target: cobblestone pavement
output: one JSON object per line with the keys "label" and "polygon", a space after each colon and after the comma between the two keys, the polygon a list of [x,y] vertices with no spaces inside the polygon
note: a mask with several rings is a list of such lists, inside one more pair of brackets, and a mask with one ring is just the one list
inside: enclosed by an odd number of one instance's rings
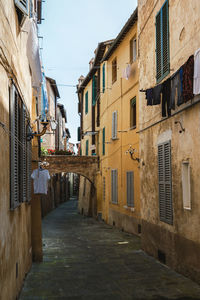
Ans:
{"label": "cobblestone pavement", "polygon": [[138,237],[122,232],[117,229],[100,222],[82,216],[77,213],[77,202],[73,198],[49,214],[43,221],[43,241],[44,261],[40,264],[33,264],[32,268],[25,281],[20,300],[65,299],[95,300],[120,299],[146,300],[150,299],[159,300],[174,299],[185,300],[200,299],[200,286],[188,279],[178,274],[150,257],[140,250],[140,240]]}

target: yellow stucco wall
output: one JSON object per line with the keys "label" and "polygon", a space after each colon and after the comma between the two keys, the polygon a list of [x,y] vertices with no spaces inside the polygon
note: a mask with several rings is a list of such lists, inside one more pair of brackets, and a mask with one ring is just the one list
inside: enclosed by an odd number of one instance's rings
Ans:
{"label": "yellow stucco wall", "polygon": [[[98,209],[102,209],[103,217],[107,222],[112,223],[114,222],[116,226],[121,227],[125,230],[137,233],[137,226],[127,225],[132,220],[127,221],[126,216],[130,217],[136,220],[136,223],[139,223],[140,215],[140,191],[139,168],[139,163],[131,159],[129,154],[125,153],[129,149],[130,145],[137,150],[135,156],[139,157],[139,137],[137,133],[139,120],[138,97],[138,71],[137,60],[131,64],[131,73],[129,79],[122,78],[123,72],[130,62],[130,40],[137,35],[137,25],[135,24],[126,35],[124,39],[105,64],[106,73],[105,74],[106,79],[105,92],[101,93],[100,122],[99,144],[101,164],[101,184],[97,187],[102,190],[100,194],[101,202],[98,198],[98,203],[102,202],[102,206],[98,205]],[[126,172],[133,171],[134,173],[134,208],[127,207],[126,178]],[[111,169],[118,169],[118,204],[111,204]],[[136,128],[132,129],[130,126],[130,101],[136,96],[136,105],[137,117]],[[117,110],[117,139],[112,141],[112,113]],[[115,57],[117,58],[117,81],[112,85],[112,62]],[[105,126],[105,155],[102,155],[102,131]],[[106,196],[105,201],[102,200],[103,196],[103,177],[105,177],[106,187],[105,186]],[[102,71],[103,62],[101,65],[101,73]]]}

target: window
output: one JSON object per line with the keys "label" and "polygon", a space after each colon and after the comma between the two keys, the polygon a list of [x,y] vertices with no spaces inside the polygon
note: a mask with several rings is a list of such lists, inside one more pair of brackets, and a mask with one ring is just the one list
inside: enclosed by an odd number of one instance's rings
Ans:
{"label": "window", "polygon": [[111,195],[112,203],[117,204],[118,202],[118,174],[117,169],[113,169],[112,171],[111,169]]}
{"label": "window", "polygon": [[97,98],[97,85],[96,80],[97,82],[96,77],[94,74],[92,81],[92,105],[95,106]]}
{"label": "window", "polygon": [[104,62],[102,69],[102,91],[104,94],[105,90],[105,64]]}
{"label": "window", "polygon": [[182,185],[183,201],[183,205],[184,209],[186,209],[190,210],[191,208],[191,193],[190,176],[190,167],[189,162],[183,162],[182,165]]}
{"label": "window", "polygon": [[169,19],[168,4],[168,0],[164,2],[164,4],[161,9],[158,13],[156,17],[156,74],[157,82],[161,81],[169,72],[170,70],[170,66],[169,45]]}
{"label": "window", "polygon": [[135,96],[132,100],[131,98],[130,105],[130,126],[131,128],[135,128],[136,126],[136,98]]}
{"label": "window", "polygon": [[105,127],[103,128],[102,137],[102,155],[105,155]]}
{"label": "window", "polygon": [[135,37],[131,39],[130,44],[130,63],[134,63],[132,62],[136,61],[137,55],[137,41]]}
{"label": "window", "polygon": [[88,90],[85,95],[85,114],[89,113],[88,112]]}
{"label": "window", "polygon": [[112,139],[117,139],[117,111],[114,111],[112,114]]}
{"label": "window", "polygon": [[89,144],[89,142],[90,141],[86,140],[86,156],[88,156]]}
{"label": "window", "polygon": [[31,150],[31,142],[26,139],[29,127],[26,123],[26,111],[25,106],[22,101],[14,85],[10,89],[10,133],[11,131],[10,140],[10,206],[12,210],[19,206],[21,202],[25,202],[30,200],[31,194]]}
{"label": "window", "polygon": [[106,181],[104,176],[103,178],[103,198],[104,202],[106,198]]}
{"label": "window", "polygon": [[117,79],[117,58],[115,58],[112,62],[112,85]]}
{"label": "window", "polygon": [[127,206],[130,207],[134,207],[134,173],[131,171],[130,171],[126,173],[127,181],[127,186],[126,184],[127,190]]}
{"label": "window", "polygon": [[160,220],[167,223],[172,225],[173,223],[173,215],[172,198],[172,194],[171,163],[171,142],[169,141],[158,145],[158,167],[159,189],[159,202]]}

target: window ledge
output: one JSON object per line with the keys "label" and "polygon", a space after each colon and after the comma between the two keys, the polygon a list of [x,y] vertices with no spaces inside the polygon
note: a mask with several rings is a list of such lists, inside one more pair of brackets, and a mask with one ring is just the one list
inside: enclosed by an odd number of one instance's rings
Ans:
{"label": "window ledge", "polygon": [[183,206],[184,210],[191,211],[192,209],[188,207],[184,207]]}
{"label": "window ledge", "polygon": [[131,211],[132,212],[136,211],[135,210],[135,208],[134,207],[130,207],[126,205],[125,204],[124,208]]}
{"label": "window ledge", "polygon": [[132,126],[131,128],[130,126],[130,130],[132,130],[136,129],[136,126]]}

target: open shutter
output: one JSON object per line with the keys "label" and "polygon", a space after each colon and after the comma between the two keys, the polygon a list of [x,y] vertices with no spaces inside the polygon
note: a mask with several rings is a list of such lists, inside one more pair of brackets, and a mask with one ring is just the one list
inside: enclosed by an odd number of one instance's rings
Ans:
{"label": "open shutter", "polygon": [[27,164],[27,160],[26,137],[26,132],[25,119],[26,113],[24,104],[22,104],[20,108],[20,140],[21,144],[20,151],[20,163],[19,161],[20,167],[20,202],[25,202],[27,197],[27,169],[26,171]]}
{"label": "open shutter", "polygon": [[162,144],[161,143],[158,147],[158,167],[159,189],[159,204],[160,220],[169,224],[173,224],[173,217],[172,198],[172,194],[171,173],[171,145],[170,141]]}
{"label": "open shutter", "polygon": [[96,78],[96,77],[94,74],[92,81],[92,104],[94,107],[96,103],[97,93]]}
{"label": "open shutter", "polygon": [[89,145],[89,141],[87,139],[86,144],[86,154],[88,157],[88,151]]}
{"label": "open shutter", "polygon": [[161,81],[169,72],[170,70],[170,66],[169,45],[169,9],[168,0],[166,0],[163,6],[159,12],[156,17],[156,63],[157,73],[156,78],[157,76],[157,81]]}
{"label": "open shutter", "polygon": [[167,75],[169,72],[170,67],[169,64],[169,32],[168,9],[168,1],[166,1],[162,9],[162,34],[163,52],[162,56],[163,62],[163,76]]}
{"label": "open shutter", "polygon": [[15,209],[19,204],[19,167],[18,163],[19,159],[18,138],[18,118],[19,120],[18,111],[18,102],[16,90],[13,84],[10,89],[10,130],[11,134],[10,137],[10,203],[11,209]]}
{"label": "open shutter", "polygon": [[103,64],[102,73],[102,83],[103,89],[102,87],[103,94],[105,91],[105,63]]}
{"label": "open shutter", "polygon": [[162,45],[161,26],[161,11],[157,14],[156,19],[156,65],[157,74],[156,76],[158,81],[161,78],[162,74]]}
{"label": "open shutter", "polygon": [[23,14],[28,15],[28,0],[14,0],[14,2],[16,6]]}
{"label": "open shutter", "polygon": [[[26,201],[30,202],[29,201],[31,200],[31,196],[32,190],[31,191],[32,185],[31,179],[32,167],[32,143],[31,141],[27,141],[27,167],[26,172],[27,182],[26,180],[27,188],[27,197]],[[27,127],[28,129],[29,131],[29,126]]]}
{"label": "open shutter", "polygon": [[131,170],[130,172],[127,172],[127,206],[130,207],[134,207],[134,174]]}

